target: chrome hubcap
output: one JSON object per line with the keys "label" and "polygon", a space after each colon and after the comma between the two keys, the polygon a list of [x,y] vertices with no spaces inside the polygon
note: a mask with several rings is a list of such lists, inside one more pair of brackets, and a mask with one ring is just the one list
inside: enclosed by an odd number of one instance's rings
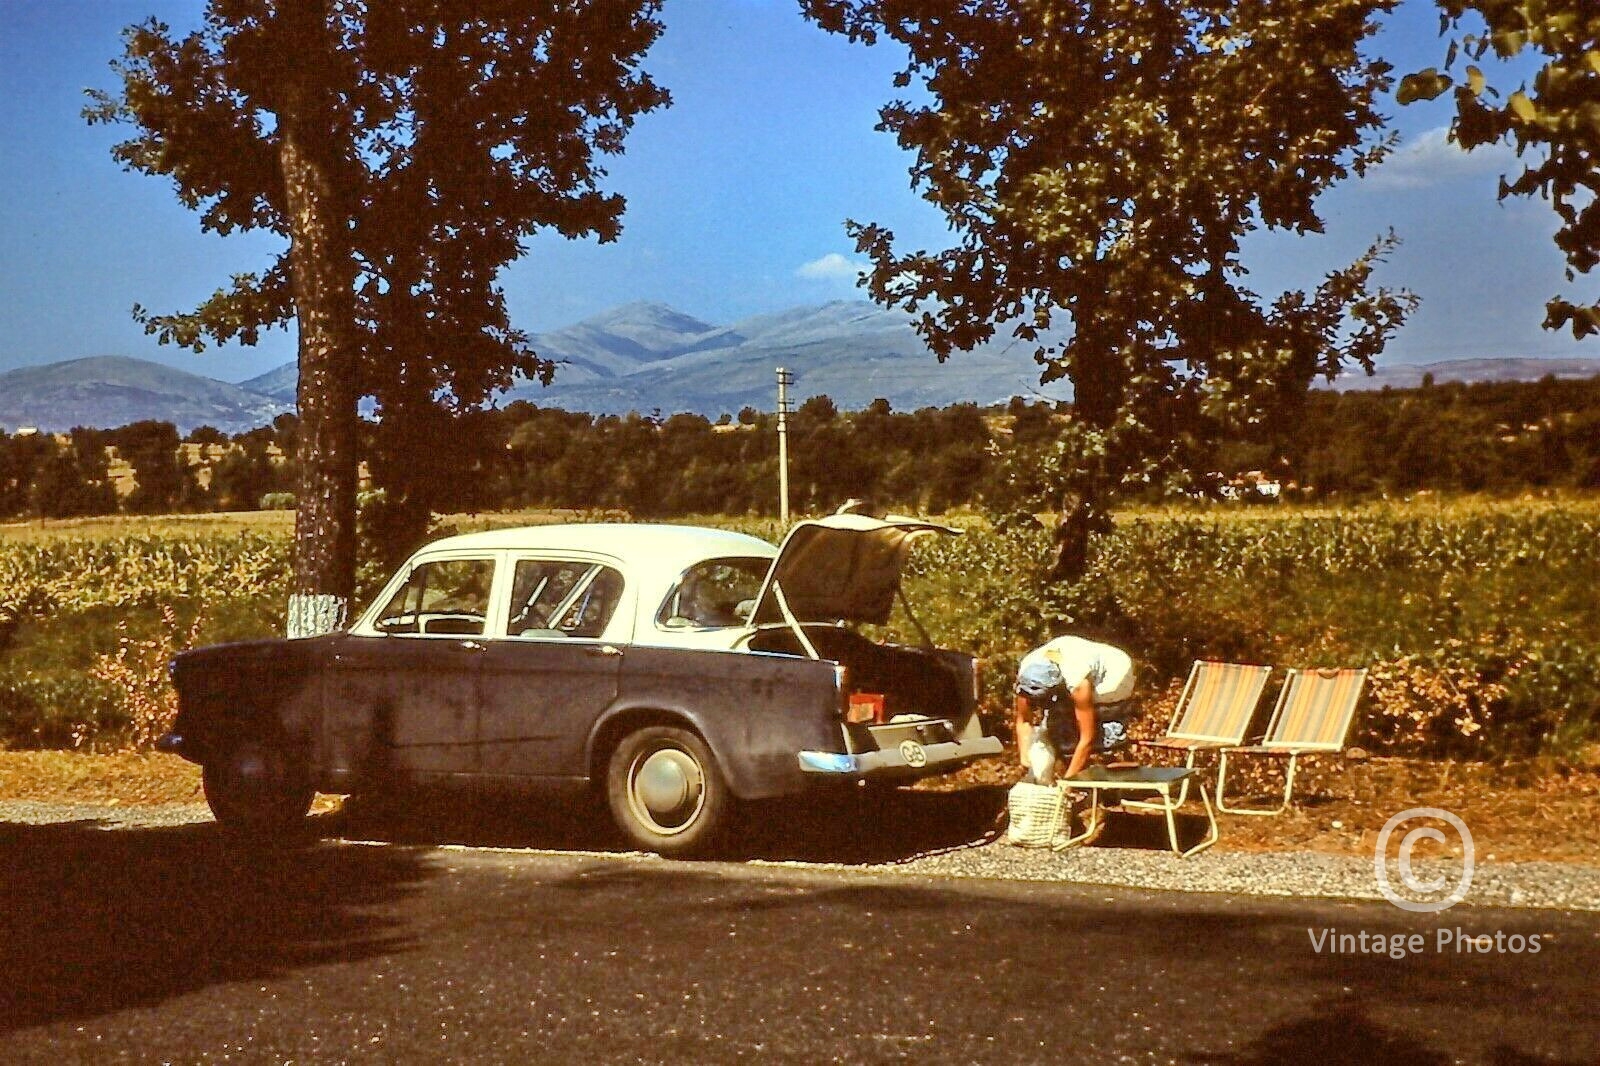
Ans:
{"label": "chrome hubcap", "polygon": [[692,825],[703,803],[704,781],[702,769],[691,754],[677,749],[662,749],[642,755],[635,763],[630,779],[629,798],[637,816],[657,833],[669,835],[681,832]]}

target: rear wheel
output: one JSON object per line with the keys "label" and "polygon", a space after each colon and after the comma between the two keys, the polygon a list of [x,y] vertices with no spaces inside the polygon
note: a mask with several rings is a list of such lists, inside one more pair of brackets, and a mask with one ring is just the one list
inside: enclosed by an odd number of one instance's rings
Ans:
{"label": "rear wheel", "polygon": [[703,853],[724,829],[733,800],[709,748],[695,733],[676,727],[650,726],[626,735],[610,758],[607,779],[608,802],[616,824],[638,847],[672,857]]}
{"label": "rear wheel", "polygon": [[203,770],[203,790],[212,812],[223,827],[249,837],[279,837],[299,827],[310,807],[313,792],[302,766],[280,739],[242,734],[231,739],[216,756],[206,761]]}

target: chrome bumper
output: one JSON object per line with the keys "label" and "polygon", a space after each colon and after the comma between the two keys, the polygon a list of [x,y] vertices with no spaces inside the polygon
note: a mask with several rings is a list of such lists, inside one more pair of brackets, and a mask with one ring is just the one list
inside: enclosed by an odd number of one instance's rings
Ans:
{"label": "chrome bumper", "polygon": [[863,777],[879,775],[920,774],[945,768],[985,755],[997,754],[1002,751],[1002,743],[998,737],[984,737],[974,741],[925,744],[909,740],[895,747],[854,754],[811,751],[798,752],[799,767],[804,773],[839,777]]}

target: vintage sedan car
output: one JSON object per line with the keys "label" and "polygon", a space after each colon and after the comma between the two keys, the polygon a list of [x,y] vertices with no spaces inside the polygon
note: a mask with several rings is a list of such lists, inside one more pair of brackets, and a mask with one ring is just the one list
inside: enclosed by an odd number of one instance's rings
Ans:
{"label": "vintage sedan car", "polygon": [[[697,852],[714,839],[737,802],[801,793],[823,780],[904,781],[949,770],[1001,747],[979,724],[977,663],[970,655],[932,647],[900,590],[901,569],[914,538],[958,531],[911,518],[842,514],[796,524],[779,549],[757,538],[723,530],[647,524],[552,525],[454,536],[419,549],[349,630],[312,638],[218,645],[182,653],[170,665],[181,709],[160,747],[202,765],[207,801],[222,824],[253,833],[279,832],[304,818],[313,791],[366,795],[440,786],[505,791],[567,782],[603,790],[617,825],[638,846],[670,855]],[[923,639],[920,648],[875,642],[855,630],[856,624],[885,624],[898,601]]]}

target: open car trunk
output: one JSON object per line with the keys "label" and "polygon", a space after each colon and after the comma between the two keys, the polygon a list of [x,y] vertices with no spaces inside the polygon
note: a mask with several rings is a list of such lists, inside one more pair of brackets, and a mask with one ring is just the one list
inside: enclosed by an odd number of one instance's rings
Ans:
{"label": "open car trunk", "polygon": [[[962,653],[934,648],[901,591],[901,575],[913,542],[922,536],[959,536],[959,530],[915,518],[844,513],[797,524],[785,539],[772,565],[749,618],[756,629],[746,644],[751,650],[800,655],[836,662],[844,667],[849,708],[842,723],[847,755],[863,757],[857,765],[874,767],[873,773],[910,777],[952,769],[974,754],[998,749],[998,743],[984,737],[976,713],[975,659]],[[875,643],[850,628],[856,624],[885,625],[897,601],[925,641],[920,648]]]}
{"label": "open car trunk", "polygon": [[[851,702],[864,711],[876,707],[870,718],[844,724],[850,752],[897,749],[907,739],[926,745],[976,739],[983,735],[976,715],[975,664],[971,656],[952,651],[877,644],[850,630],[833,626],[806,626],[806,636],[820,657],[844,665]],[[792,629],[773,628],[760,631],[747,644],[752,650],[801,655],[808,654]]]}

